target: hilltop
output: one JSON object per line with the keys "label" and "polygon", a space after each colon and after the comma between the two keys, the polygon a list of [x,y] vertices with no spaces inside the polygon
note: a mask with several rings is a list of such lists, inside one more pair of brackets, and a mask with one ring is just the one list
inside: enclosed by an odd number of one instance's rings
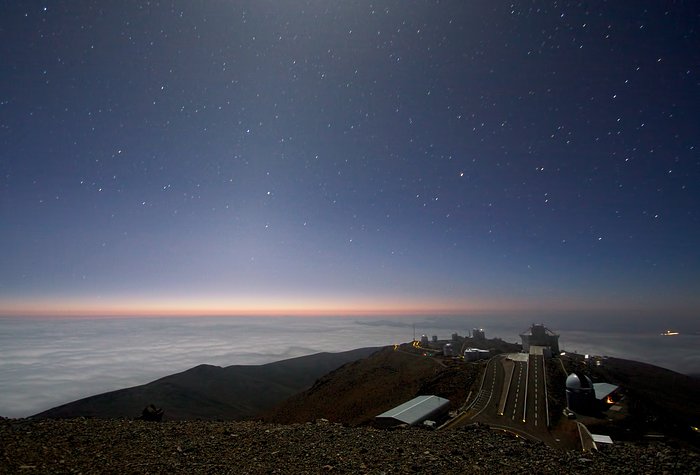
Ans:
{"label": "hilltop", "polygon": [[419,353],[384,348],[371,356],[346,365],[320,378],[311,388],[294,396],[262,415],[262,419],[269,422],[284,423],[304,422],[322,418],[355,426],[371,422],[376,415],[420,394],[431,394],[450,399],[454,407],[458,407],[466,400],[469,390],[478,378],[483,365],[465,365],[449,360],[423,356]]}
{"label": "hilltop", "polygon": [[[417,350],[407,344],[394,348],[385,348],[370,356],[345,365],[320,378],[312,387],[287,399],[259,416],[261,420],[274,423],[303,423],[322,418],[352,426],[372,424],[375,416],[419,395],[430,394],[451,400],[451,410],[456,410],[473,400],[478,392],[486,361],[469,363],[440,355],[424,356],[425,352]],[[569,439],[577,429],[574,421],[562,420],[562,410],[566,404],[564,380],[569,372],[576,371],[590,374],[594,381],[607,382],[620,386],[623,398],[618,404],[620,411],[609,411],[591,416],[581,416],[577,418],[598,433],[611,435],[614,440],[638,441],[648,434],[661,435],[700,447],[697,431],[693,427],[700,427],[700,380],[648,364],[616,358],[606,358],[601,365],[583,363],[583,355],[569,354],[560,358],[547,360],[549,406],[555,438]],[[573,435],[574,440],[557,445],[575,446],[579,435]],[[500,353],[485,339],[483,346],[492,348],[492,354]]]}

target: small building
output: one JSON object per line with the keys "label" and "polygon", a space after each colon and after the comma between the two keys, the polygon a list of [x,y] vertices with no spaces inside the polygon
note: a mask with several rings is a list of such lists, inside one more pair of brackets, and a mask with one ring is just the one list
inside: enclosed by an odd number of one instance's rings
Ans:
{"label": "small building", "polygon": [[482,329],[476,329],[476,328],[472,330],[472,338],[476,340],[482,341],[485,340],[485,331]]}
{"label": "small building", "polygon": [[429,340],[427,335],[424,334],[421,336],[420,343],[422,346],[426,346],[429,344]]}
{"label": "small building", "polygon": [[559,336],[547,328],[542,324],[533,324],[528,330],[520,335],[522,342],[523,352],[530,353],[530,346],[541,346],[550,348],[551,354],[558,355],[560,351],[558,341]]}
{"label": "small building", "polygon": [[451,343],[446,343],[443,347],[443,355],[447,357],[450,356],[454,356],[454,348]]}
{"label": "small building", "polygon": [[467,361],[476,361],[490,358],[491,354],[489,350],[486,350],[474,348],[467,348],[464,352],[464,359]]}
{"label": "small building", "polygon": [[619,386],[604,382],[600,383],[592,383],[591,379],[587,376],[579,373],[571,373],[566,380],[566,393],[567,407],[571,410],[580,413],[589,413],[607,410],[614,402],[618,397]]}
{"label": "small building", "polygon": [[602,449],[604,450],[613,445],[613,441],[611,437],[607,435],[591,433],[585,425],[581,423],[577,423],[581,448],[585,452],[594,450],[598,451]]}
{"label": "small building", "polygon": [[403,424],[407,424],[412,426],[419,425],[427,420],[431,420],[435,421],[445,417],[449,411],[450,401],[447,399],[432,395],[419,396],[375,417],[375,424],[379,427],[387,428]]}
{"label": "small building", "polygon": [[607,447],[613,445],[613,441],[611,437],[607,435],[599,434],[591,434],[594,443],[596,448],[599,449]]}
{"label": "small building", "polygon": [[615,403],[615,401],[619,399],[619,386],[608,383],[603,382],[601,383],[593,383],[595,397],[598,403],[598,405],[601,409],[605,409]]}

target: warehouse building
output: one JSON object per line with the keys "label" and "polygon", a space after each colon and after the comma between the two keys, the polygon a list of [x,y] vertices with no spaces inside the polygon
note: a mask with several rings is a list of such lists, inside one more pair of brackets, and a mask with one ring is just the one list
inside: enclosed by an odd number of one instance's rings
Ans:
{"label": "warehouse building", "polygon": [[473,348],[466,348],[463,354],[465,361],[476,361],[484,359],[489,359],[491,355],[490,351],[481,349]]}
{"label": "warehouse building", "polygon": [[375,417],[375,426],[386,428],[403,424],[407,424],[413,426],[418,425],[427,420],[431,420],[435,421],[443,418],[447,415],[451,401],[447,399],[432,395],[419,396]]}

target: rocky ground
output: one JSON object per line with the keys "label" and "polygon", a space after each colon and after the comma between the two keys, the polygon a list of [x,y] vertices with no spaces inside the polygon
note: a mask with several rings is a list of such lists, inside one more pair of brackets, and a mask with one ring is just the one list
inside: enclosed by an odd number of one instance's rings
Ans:
{"label": "rocky ground", "polygon": [[0,473],[272,473],[591,473],[700,473],[700,458],[698,454],[659,443],[644,445],[620,444],[598,453],[558,452],[545,446],[481,427],[433,432],[416,429],[384,431],[367,428],[349,428],[321,421],[314,424],[274,425],[255,422],[153,422],[121,420],[74,419],[70,420],[17,420],[1,419],[0,424]]}

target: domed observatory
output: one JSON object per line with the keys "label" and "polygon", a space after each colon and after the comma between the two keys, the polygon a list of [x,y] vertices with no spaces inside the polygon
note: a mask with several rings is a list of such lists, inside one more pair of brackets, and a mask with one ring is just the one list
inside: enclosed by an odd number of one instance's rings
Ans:
{"label": "domed observatory", "polygon": [[571,373],[566,380],[566,399],[568,408],[573,411],[579,413],[589,413],[595,410],[595,406],[596,400],[594,387],[592,381],[588,376],[580,373]]}

